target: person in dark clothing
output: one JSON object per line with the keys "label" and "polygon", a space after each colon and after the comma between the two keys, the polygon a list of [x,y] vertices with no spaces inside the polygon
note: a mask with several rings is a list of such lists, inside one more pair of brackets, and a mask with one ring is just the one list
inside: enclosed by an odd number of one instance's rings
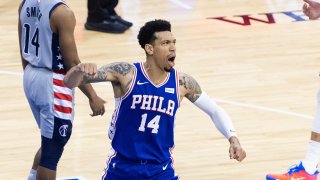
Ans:
{"label": "person in dark clothing", "polygon": [[88,30],[98,31],[110,33],[123,33],[133,25],[132,23],[123,19],[116,13],[115,8],[120,0],[88,0],[88,14],[87,21],[85,24],[85,28]]}

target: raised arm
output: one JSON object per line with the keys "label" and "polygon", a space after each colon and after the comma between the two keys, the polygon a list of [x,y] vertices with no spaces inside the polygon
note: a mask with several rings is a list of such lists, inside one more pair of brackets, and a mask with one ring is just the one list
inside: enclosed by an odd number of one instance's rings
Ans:
{"label": "raised arm", "polygon": [[231,159],[235,159],[241,161],[246,157],[246,153],[242,148],[238,139],[232,122],[228,114],[220,107],[215,103],[213,99],[209,97],[206,93],[202,91],[199,85],[196,80],[192,77],[184,73],[180,73],[179,78],[180,91],[181,95],[187,98],[199,108],[203,111],[208,114],[218,130],[228,139],[230,143],[229,154]]}
{"label": "raised arm", "polygon": [[130,80],[133,74],[133,69],[134,69],[133,65],[130,64],[125,62],[118,62],[106,65],[100,67],[98,70],[96,64],[92,63],[82,63],[75,66],[68,71],[64,79],[64,84],[71,88],[90,83],[109,81],[116,83],[124,84],[123,82]]}

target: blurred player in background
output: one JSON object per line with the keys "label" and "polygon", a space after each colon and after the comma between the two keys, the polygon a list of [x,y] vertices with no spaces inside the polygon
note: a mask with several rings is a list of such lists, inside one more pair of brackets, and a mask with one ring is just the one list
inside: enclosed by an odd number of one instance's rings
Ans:
{"label": "blurred player in background", "polygon": [[[290,168],[288,172],[284,174],[268,174],[266,178],[268,180],[316,180],[319,173],[317,169],[318,168],[318,164],[320,160],[320,88],[317,95],[317,107],[316,114],[314,118],[311,135],[308,148],[305,157],[299,164],[294,166]],[[303,0],[306,2],[303,6],[303,11],[306,16],[313,20],[320,18],[320,3],[310,0]]]}
{"label": "blurred player in background", "polygon": [[[19,7],[19,21],[18,25],[20,49],[22,64],[24,72],[23,81],[24,91],[38,126],[41,131],[41,146],[35,155],[33,164],[29,175],[28,180],[55,180],[57,165],[62,154],[65,146],[71,135],[72,129],[72,123],[74,116],[74,90],[67,87],[63,84],[63,79],[67,70],[72,67],[80,63],[74,38],[75,18],[72,10],[67,7],[63,0],[23,0]],[[91,108],[93,112],[93,116],[104,114],[104,102],[101,98],[97,96],[91,85],[85,85],[79,87],[84,94],[88,97]]]}

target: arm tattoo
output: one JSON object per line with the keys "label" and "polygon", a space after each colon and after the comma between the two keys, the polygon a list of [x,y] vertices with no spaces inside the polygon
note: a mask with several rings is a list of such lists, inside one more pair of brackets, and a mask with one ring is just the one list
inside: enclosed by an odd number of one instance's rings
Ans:
{"label": "arm tattoo", "polygon": [[186,95],[185,95],[191,102],[195,102],[200,96],[202,92],[202,91],[199,85],[195,79],[188,75],[184,74],[183,73],[180,77],[179,81],[179,85],[184,87],[187,91]]}
{"label": "arm tattoo", "polygon": [[179,80],[179,85],[185,87],[183,88],[187,89],[186,80],[185,76],[179,78],[182,78],[180,79]]}
{"label": "arm tattoo", "polygon": [[119,63],[114,63],[110,65],[110,70],[114,72],[118,73],[123,76],[127,75],[131,70],[131,69],[133,66],[131,64],[122,62],[117,62]]}
{"label": "arm tattoo", "polygon": [[87,74],[84,75],[84,82],[88,83],[101,82],[106,81],[107,76],[108,66],[103,66],[97,70],[96,76],[92,76]]}
{"label": "arm tattoo", "polygon": [[107,65],[103,66],[97,70],[96,76],[94,77],[89,75],[85,75],[84,79],[86,83],[100,82],[107,81],[107,72],[121,74],[119,75],[123,76],[127,75],[130,72],[132,67],[133,67],[131,64],[123,62],[116,62],[118,63],[114,63]]}

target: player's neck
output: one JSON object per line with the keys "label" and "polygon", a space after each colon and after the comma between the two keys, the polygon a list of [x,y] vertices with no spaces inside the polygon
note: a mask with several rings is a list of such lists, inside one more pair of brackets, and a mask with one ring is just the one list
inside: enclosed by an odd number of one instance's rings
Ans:
{"label": "player's neck", "polygon": [[166,77],[168,72],[166,72],[166,71],[159,68],[154,64],[148,63],[149,62],[144,62],[143,65],[146,72],[149,78],[153,83],[157,85],[162,83]]}

